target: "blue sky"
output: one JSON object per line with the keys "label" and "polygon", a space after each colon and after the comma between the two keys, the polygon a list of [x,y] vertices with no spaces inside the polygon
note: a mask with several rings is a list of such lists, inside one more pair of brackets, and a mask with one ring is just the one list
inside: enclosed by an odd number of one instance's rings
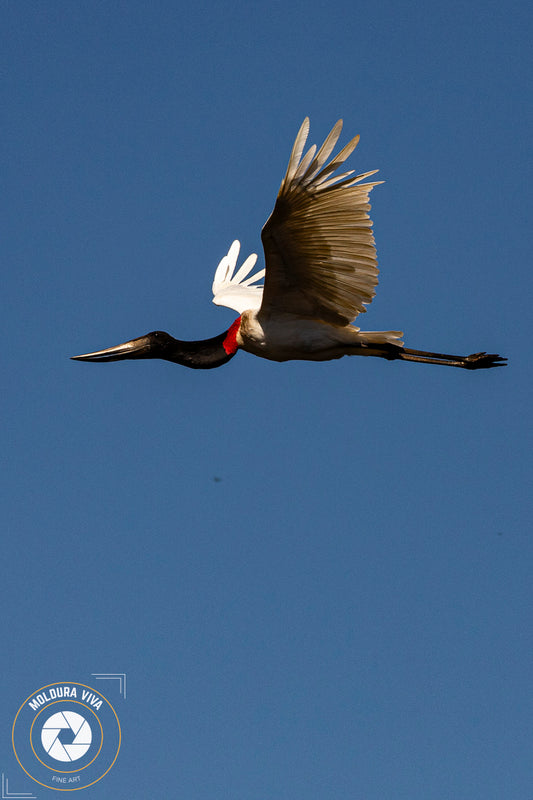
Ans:
{"label": "blue sky", "polygon": [[[12,792],[65,796],[31,782],[17,764],[10,744],[12,721],[23,699],[43,685],[64,680],[96,685],[92,673],[127,673],[127,699],[118,693],[118,681],[99,685],[120,716],[124,739],[117,763],[101,782],[78,793],[89,798],[173,797],[191,800],[324,800],[525,799],[533,795],[531,424],[531,12],[528,3],[467,3],[234,3],[184,2],[5,3],[2,7],[3,204],[3,449],[2,707],[1,766]],[[406,346],[448,352],[496,351],[511,359],[506,369],[475,372],[357,358],[324,363],[272,363],[241,353],[221,369],[197,373],[162,361],[78,364],[67,358],[161,328],[183,339],[207,338],[228,328],[236,314],[210,303],[213,271],[235,237],[247,252],[260,251],[260,229],[271,210],[296,132],[306,114],[311,117],[311,142],[320,142],[340,116],[346,121],[342,142],[362,134],[351,163],[359,172],[379,168],[384,183],[372,195],[381,286],[360,327],[405,330]]]}

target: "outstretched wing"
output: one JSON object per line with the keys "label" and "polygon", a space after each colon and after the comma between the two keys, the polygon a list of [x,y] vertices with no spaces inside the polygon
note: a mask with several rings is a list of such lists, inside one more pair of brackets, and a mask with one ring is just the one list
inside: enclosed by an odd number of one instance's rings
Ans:
{"label": "outstretched wing", "polygon": [[374,174],[377,170],[353,177],[353,171],[333,176],[356,147],[360,137],[355,137],[334,157],[328,162],[342,129],[342,120],[338,121],[318,151],[314,144],[302,159],[310,121],[306,117],[296,138],[285,176],[281,184],[274,210],[263,228],[262,237],[266,263],[266,274],[261,312],[288,312],[337,324],[347,324],[367,308],[363,305],[372,302],[378,280],[376,251],[371,227],[369,193],[377,183],[359,184],[362,180]]}
{"label": "outstretched wing", "polygon": [[263,285],[253,285],[265,276],[265,270],[261,270],[248,277],[256,262],[257,254],[251,254],[234,275],[240,248],[240,242],[235,240],[232,244],[228,253],[220,262],[216,270],[212,287],[213,295],[213,303],[226,306],[235,310],[240,313],[246,310],[257,310],[261,307],[263,292]]}

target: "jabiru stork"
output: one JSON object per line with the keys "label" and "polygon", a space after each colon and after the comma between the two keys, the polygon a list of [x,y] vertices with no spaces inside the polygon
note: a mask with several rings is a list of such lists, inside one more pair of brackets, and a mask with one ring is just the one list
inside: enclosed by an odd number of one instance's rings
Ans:
{"label": "jabiru stork", "polygon": [[197,369],[214,368],[226,363],[241,349],[260,357],[280,362],[293,359],[320,361],[355,355],[474,369],[504,366],[506,359],[498,355],[481,352],[463,356],[408,349],[404,347],[400,331],[364,332],[351,324],[373,299],[378,281],[376,251],[370,216],[369,192],[380,182],[360,182],[378,172],[373,171],[354,176],[352,171],[335,174],[358,144],[359,136],[354,137],[336,156],[330,158],[342,130],[342,119],[337,122],[318,151],[315,144],[302,156],[309,131],[309,121],[306,117],[297,135],[273,210],[261,233],[265,257],[265,269],[250,275],[258,257],[252,253],[237,270],[240,243],[235,240],[217,268],[213,284],[213,303],[235,309],[240,315],[226,331],[212,338],[199,341],[179,341],[163,331],[155,331],[117,346],[73,357],[81,361],[100,362],[127,359],[159,358]]}

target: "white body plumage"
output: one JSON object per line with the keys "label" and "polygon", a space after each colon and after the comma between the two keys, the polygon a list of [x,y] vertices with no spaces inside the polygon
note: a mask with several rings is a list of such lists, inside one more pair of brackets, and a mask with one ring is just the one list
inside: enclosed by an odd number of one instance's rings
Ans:
{"label": "white body plumage", "polygon": [[320,361],[334,359],[350,354],[357,355],[375,355],[372,344],[385,343],[398,344],[401,336],[401,332],[363,332],[351,325],[340,326],[311,319],[303,319],[291,313],[267,315],[249,309],[241,315],[239,328],[236,337],[237,344],[243,349],[255,355],[275,361],[300,360]]}

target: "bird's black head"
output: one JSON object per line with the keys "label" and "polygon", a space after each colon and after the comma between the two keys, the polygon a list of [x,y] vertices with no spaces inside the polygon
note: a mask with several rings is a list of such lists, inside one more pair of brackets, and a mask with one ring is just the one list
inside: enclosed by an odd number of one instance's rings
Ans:
{"label": "bird's black head", "polygon": [[73,360],[96,362],[103,362],[130,359],[163,359],[196,369],[207,369],[219,366],[230,360],[235,353],[227,351],[224,347],[227,332],[207,340],[193,341],[180,341],[163,331],[155,331],[147,334],[114,347],[74,357]]}
{"label": "bird's black head", "polygon": [[166,359],[179,342],[165,331],[154,331],[125,344],[133,344],[134,348],[131,355],[124,357],[129,358],[155,358]]}

